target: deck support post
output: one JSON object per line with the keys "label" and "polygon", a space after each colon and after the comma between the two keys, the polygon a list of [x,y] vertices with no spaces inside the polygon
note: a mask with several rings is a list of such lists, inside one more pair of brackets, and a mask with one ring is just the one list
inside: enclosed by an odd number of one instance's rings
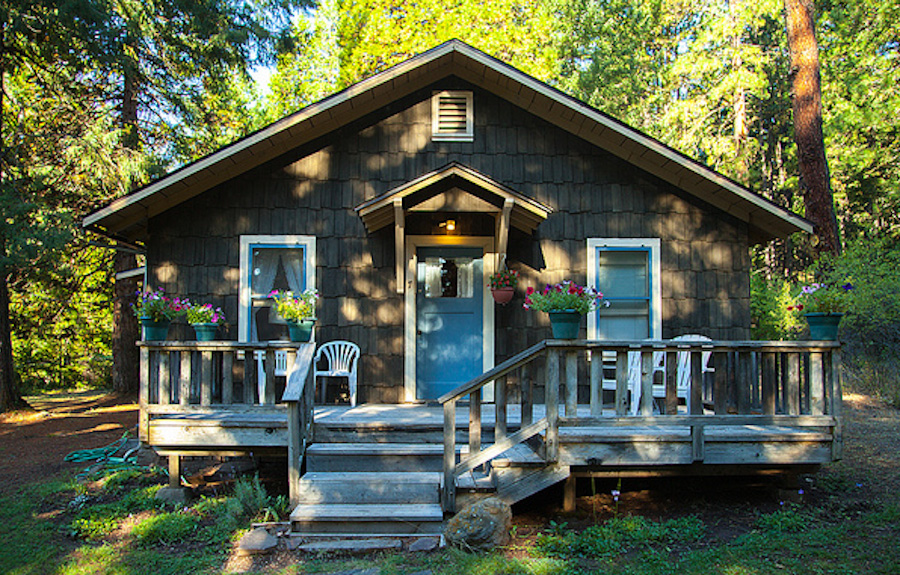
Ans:
{"label": "deck support post", "polygon": [[169,488],[177,489],[181,487],[181,458],[179,454],[171,453],[167,456],[168,462]]}
{"label": "deck support post", "polygon": [[564,486],[563,509],[564,512],[574,512],[576,508],[576,478],[574,474],[570,474],[565,481]]}

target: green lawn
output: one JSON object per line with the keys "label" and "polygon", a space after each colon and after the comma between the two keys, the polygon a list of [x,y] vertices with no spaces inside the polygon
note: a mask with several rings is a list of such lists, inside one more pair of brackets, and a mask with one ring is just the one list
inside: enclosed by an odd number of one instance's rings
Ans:
{"label": "green lawn", "polygon": [[[550,524],[535,537],[516,537],[510,547],[492,554],[475,555],[453,550],[424,554],[390,554],[356,559],[293,557],[286,552],[249,567],[250,573],[326,573],[356,567],[379,567],[382,575],[402,575],[430,568],[435,575],[466,573],[490,575],[501,574],[574,575],[593,573],[628,574],[711,574],[736,575],[791,574],[894,574],[900,572],[900,507],[895,500],[867,500],[863,491],[847,481],[847,471],[823,475],[811,504],[784,507],[771,513],[756,513],[746,532],[726,540],[717,539],[699,516],[685,516],[659,522],[621,512],[618,516],[580,530],[571,530],[564,524]],[[24,488],[18,495],[0,499],[0,574],[158,574],[221,573],[228,564],[231,544],[254,517],[268,508],[269,513],[283,513],[284,502],[266,497],[252,481],[245,481],[236,496],[202,499],[182,508],[164,507],[153,498],[160,476],[122,472],[107,480],[86,486],[70,480],[51,480]]]}

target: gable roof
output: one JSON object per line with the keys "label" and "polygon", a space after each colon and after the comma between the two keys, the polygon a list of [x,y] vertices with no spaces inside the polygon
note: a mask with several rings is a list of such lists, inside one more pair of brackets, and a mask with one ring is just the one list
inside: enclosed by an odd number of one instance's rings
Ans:
{"label": "gable roof", "polygon": [[505,202],[511,203],[511,225],[527,233],[532,233],[539,223],[546,219],[552,209],[513,190],[491,179],[472,168],[453,161],[442,168],[426,174],[363,203],[355,208],[370,233],[394,222],[394,213],[393,206],[395,201],[402,201],[405,210],[420,204],[425,200],[452,187],[459,187],[486,200],[490,204],[496,206],[496,211],[500,212]]}
{"label": "gable roof", "polygon": [[611,153],[749,224],[751,242],[758,242],[800,231],[813,232],[812,223],[773,203],[714,170],[574,98],[458,40],[451,40],[366,79],[284,118],[205,157],[182,167],[86,216],[82,222],[85,227],[109,235],[140,239],[144,236],[148,219],[217,185],[271,160],[288,150],[307,143],[435,82],[452,75],[490,92]]}

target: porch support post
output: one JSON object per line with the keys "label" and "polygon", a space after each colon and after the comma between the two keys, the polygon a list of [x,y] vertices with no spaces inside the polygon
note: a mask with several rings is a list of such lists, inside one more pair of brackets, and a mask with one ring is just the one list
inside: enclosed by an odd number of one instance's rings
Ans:
{"label": "porch support post", "polygon": [[508,240],[511,216],[511,212],[515,202],[513,198],[506,198],[500,216],[497,227],[497,247],[498,261],[497,272],[503,267],[506,261],[508,244]]}
{"label": "porch support post", "polygon": [[404,212],[401,198],[394,198],[393,204],[395,227],[395,259],[396,281],[396,291],[399,295],[404,293],[405,285],[404,269],[405,265],[404,257],[405,245],[405,223]]}

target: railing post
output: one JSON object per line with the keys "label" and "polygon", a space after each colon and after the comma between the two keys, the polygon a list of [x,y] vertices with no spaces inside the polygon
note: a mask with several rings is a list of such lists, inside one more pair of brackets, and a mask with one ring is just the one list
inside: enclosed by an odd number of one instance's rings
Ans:
{"label": "railing post", "polygon": [[559,438],[558,434],[559,402],[560,372],[559,351],[551,348],[547,353],[547,374],[545,386],[545,395],[546,417],[548,426],[545,438],[546,459],[548,463],[558,461]]}
{"label": "railing post", "polygon": [[594,350],[590,352],[590,416],[595,417],[602,416],[603,403],[602,396],[602,386],[603,370],[602,353]]}
{"label": "railing post", "polygon": [[785,395],[785,410],[788,415],[797,415],[801,414],[800,397],[801,384],[800,367],[800,355],[797,353],[789,353],[786,358],[784,391]]}
{"label": "railing post", "polygon": [[823,359],[823,354],[817,351],[810,354],[810,375],[809,379],[810,401],[810,413],[813,415],[823,415],[825,406],[825,379]]}
{"label": "railing post", "polygon": [[653,356],[654,352],[651,350],[641,350],[641,388],[640,415],[645,416],[651,416],[653,413],[653,392],[652,388],[653,382]]}
{"label": "railing post", "polygon": [[275,350],[271,348],[267,348],[265,355],[265,384],[261,394],[260,401],[261,404],[274,405],[275,401]]}
{"label": "railing post", "polygon": [[211,405],[212,393],[212,353],[209,351],[201,351],[200,390],[201,394],[200,401],[201,405],[206,406]]}
{"label": "railing post", "polygon": [[840,348],[836,348],[831,352],[830,389],[831,406],[830,413],[835,419],[835,427],[833,431],[832,446],[832,459],[836,461],[842,459],[842,426],[841,422],[842,416],[842,361]]}
{"label": "railing post", "polygon": [[737,355],[736,376],[735,389],[736,387],[737,409],[739,414],[750,414],[750,399],[752,379],[751,353],[747,351],[739,351]]}
{"label": "railing post", "polygon": [[776,358],[775,353],[765,351],[762,355],[762,410],[764,415],[774,415],[776,412],[777,388],[776,383]]}
{"label": "railing post", "polygon": [[690,351],[690,364],[691,376],[689,394],[689,402],[690,406],[689,413],[692,415],[703,415],[703,372],[702,353],[699,349]]}
{"label": "railing post", "polygon": [[291,401],[286,403],[288,418],[288,467],[289,499],[292,507],[298,505],[300,500],[299,492],[300,470],[300,459],[303,449],[302,424],[302,419],[301,408],[305,394],[302,394],[299,401]]}
{"label": "railing post", "polygon": [[167,351],[160,353],[159,364],[159,389],[157,401],[161,405],[166,405],[170,404],[171,400],[170,359],[174,352]]}
{"label": "railing post", "polygon": [[455,512],[456,487],[455,483],[456,449],[456,400],[448,400],[443,407],[444,424],[443,433],[444,454],[443,459],[443,508],[445,512]]}
{"label": "railing post", "polygon": [[727,414],[729,402],[728,389],[729,391],[728,378],[729,378],[728,353],[716,352],[712,357],[715,371],[715,375],[713,393],[714,410],[716,415],[722,415]]}
{"label": "railing post", "polygon": [[142,346],[140,350],[140,374],[139,381],[140,387],[139,400],[140,406],[139,437],[140,441],[145,442],[149,441],[149,414],[148,410],[150,398],[150,351],[148,347]]}
{"label": "railing post", "polygon": [[222,403],[228,405],[234,403],[233,390],[233,354],[230,350],[221,351],[222,359]]}
{"label": "railing post", "polygon": [[[469,394],[469,421],[468,434],[469,456],[477,455],[481,451],[482,437],[482,413],[481,388]],[[454,434],[455,432],[455,421],[454,423]]]}
{"label": "railing post", "polygon": [[[616,353],[616,366],[615,370],[616,376],[615,411],[617,416],[623,416],[627,415],[628,411],[629,376],[628,371],[628,352],[619,349]],[[631,401],[633,402],[636,398],[632,396]]]}
{"label": "railing post", "polygon": [[507,433],[507,376],[500,376],[495,381],[495,393],[494,397],[495,403],[495,422],[494,443],[506,437]]}
{"label": "railing post", "polygon": [[565,371],[566,369],[566,384],[565,413],[566,417],[577,417],[577,411],[578,376],[577,371],[577,352],[573,350],[568,350],[566,354]]}
{"label": "railing post", "polygon": [[530,372],[529,364],[524,364],[521,368],[520,372],[521,392],[521,427],[525,427],[533,422],[533,379]]}
{"label": "railing post", "polygon": [[674,415],[678,413],[678,353],[674,351],[667,351],[665,365],[665,415]]}
{"label": "railing post", "polygon": [[257,390],[257,368],[256,364],[255,353],[253,349],[244,349],[244,362],[243,389],[244,403],[251,406],[257,402],[256,396]]}
{"label": "railing post", "polygon": [[180,355],[179,388],[179,405],[186,406],[190,405],[191,393],[192,369],[192,358],[193,352],[189,350],[181,350]]}

